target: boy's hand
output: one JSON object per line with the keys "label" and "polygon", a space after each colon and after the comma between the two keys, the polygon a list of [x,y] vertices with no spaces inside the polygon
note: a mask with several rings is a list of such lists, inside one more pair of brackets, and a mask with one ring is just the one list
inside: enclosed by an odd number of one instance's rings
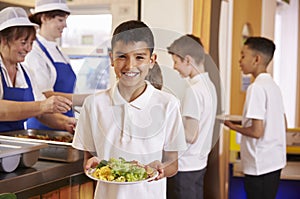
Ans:
{"label": "boy's hand", "polygon": [[224,123],[224,125],[231,129],[233,129],[235,127],[235,123],[234,125],[231,121],[228,120],[225,120]]}
{"label": "boy's hand", "polygon": [[159,175],[153,180],[159,180],[165,177],[163,166],[164,166],[160,161],[156,160],[154,161],[147,165],[147,166],[151,167],[155,169],[159,172]]}
{"label": "boy's hand", "polygon": [[85,166],[85,170],[89,170],[90,168],[94,168],[99,164],[100,160],[96,157],[91,157],[93,158],[88,159],[86,165]]}

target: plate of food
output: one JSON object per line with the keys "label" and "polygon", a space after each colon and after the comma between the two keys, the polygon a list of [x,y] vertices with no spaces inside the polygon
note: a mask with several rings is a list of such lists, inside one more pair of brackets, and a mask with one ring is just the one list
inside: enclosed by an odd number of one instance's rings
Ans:
{"label": "plate of food", "polygon": [[218,115],[215,117],[219,120],[223,121],[227,120],[235,124],[241,124],[242,122],[242,116],[240,115]]}
{"label": "plate of food", "polygon": [[146,182],[153,180],[159,175],[159,172],[155,169],[151,167],[142,164],[136,161],[127,161],[122,158],[117,159],[113,158],[108,159],[110,160],[101,160],[99,164],[95,168],[91,168],[85,172],[88,177],[94,180],[99,181],[106,183],[125,185]]}

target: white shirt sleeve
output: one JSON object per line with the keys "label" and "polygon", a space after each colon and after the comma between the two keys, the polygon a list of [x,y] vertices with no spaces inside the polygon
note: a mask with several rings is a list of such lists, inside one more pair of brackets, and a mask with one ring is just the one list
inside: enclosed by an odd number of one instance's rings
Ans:
{"label": "white shirt sleeve", "polygon": [[25,66],[25,64],[21,64],[24,66],[24,69],[28,75],[31,83],[32,89],[32,90],[34,97],[35,101],[41,101],[46,99],[45,95],[41,92],[40,91],[38,88],[38,83],[36,82],[36,78],[34,77],[35,73],[30,73],[32,72],[28,71],[28,67]]}
{"label": "white shirt sleeve", "polygon": [[197,99],[197,97],[194,91],[190,86],[189,88],[187,88],[185,95],[183,99],[182,108],[182,116],[189,117],[193,118],[197,120],[200,120],[200,114],[203,109],[201,106],[203,106],[203,99],[201,98]]}
{"label": "white shirt sleeve", "polygon": [[247,95],[246,99],[247,103],[247,108],[245,113],[245,117],[251,119],[257,119],[264,120],[266,112],[266,95],[263,88],[254,84],[252,85],[251,85],[247,91]]}
{"label": "white shirt sleeve", "polygon": [[169,105],[170,109],[171,110],[167,110],[167,112],[168,116],[165,118],[169,118],[165,121],[167,122],[166,127],[167,130],[166,135],[166,141],[164,148],[165,151],[182,151],[186,149],[186,144],[185,139],[184,128],[181,115],[180,112],[180,105],[179,101],[175,100],[170,103],[173,103]]}
{"label": "white shirt sleeve", "polygon": [[38,91],[42,93],[46,91],[52,91],[56,80],[56,71],[53,65],[50,60],[49,60],[41,49],[37,46],[36,41],[35,44],[31,52],[26,56],[25,61],[26,67],[30,74],[31,74],[32,78],[34,78],[37,83],[36,88]]}
{"label": "white shirt sleeve", "polygon": [[96,146],[94,145],[93,126],[93,121],[96,121],[92,118],[91,117],[95,114],[90,114],[94,111],[89,107],[92,107],[94,103],[92,100],[94,99],[92,98],[87,98],[84,103],[80,113],[79,119],[77,124],[72,144],[73,147],[77,149],[86,151],[95,152],[96,150]]}

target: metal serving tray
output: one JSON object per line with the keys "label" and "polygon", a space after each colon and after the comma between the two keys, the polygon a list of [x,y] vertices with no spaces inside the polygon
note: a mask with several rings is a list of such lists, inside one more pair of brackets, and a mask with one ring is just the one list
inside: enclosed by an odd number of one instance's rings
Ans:
{"label": "metal serving tray", "polygon": [[12,140],[7,136],[0,136],[0,171],[8,172],[12,172],[13,171],[19,166],[26,167],[31,167],[37,162],[39,155],[40,150],[49,146],[45,143],[32,143],[20,141]]}
{"label": "metal serving tray", "polygon": [[[29,142],[41,143],[45,143],[49,146],[40,150],[39,158],[42,159],[57,161],[64,162],[74,162],[78,160],[83,157],[83,152],[73,148],[71,143],[73,136],[70,132],[62,131],[40,130],[28,129],[26,130],[12,131],[8,132],[0,133],[0,137],[3,136],[9,137],[14,140],[18,141]],[[71,142],[56,141],[58,137],[67,137]],[[40,138],[42,137],[47,137],[47,140]],[[35,137],[34,139],[31,137]]]}

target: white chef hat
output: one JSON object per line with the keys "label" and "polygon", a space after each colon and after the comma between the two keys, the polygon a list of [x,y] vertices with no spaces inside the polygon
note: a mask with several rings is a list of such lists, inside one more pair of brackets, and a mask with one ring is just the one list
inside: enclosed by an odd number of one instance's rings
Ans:
{"label": "white chef hat", "polygon": [[18,26],[33,26],[38,27],[38,25],[34,23],[30,22],[30,20],[29,20],[26,12],[23,8],[19,7],[8,7],[0,11],[0,31],[1,31],[9,27]]}
{"label": "white chef hat", "polygon": [[64,11],[69,13],[71,12],[67,5],[66,0],[36,0],[35,4],[35,8],[33,9],[31,9],[32,14],[36,14],[41,12],[45,12],[49,11],[58,10]]}

